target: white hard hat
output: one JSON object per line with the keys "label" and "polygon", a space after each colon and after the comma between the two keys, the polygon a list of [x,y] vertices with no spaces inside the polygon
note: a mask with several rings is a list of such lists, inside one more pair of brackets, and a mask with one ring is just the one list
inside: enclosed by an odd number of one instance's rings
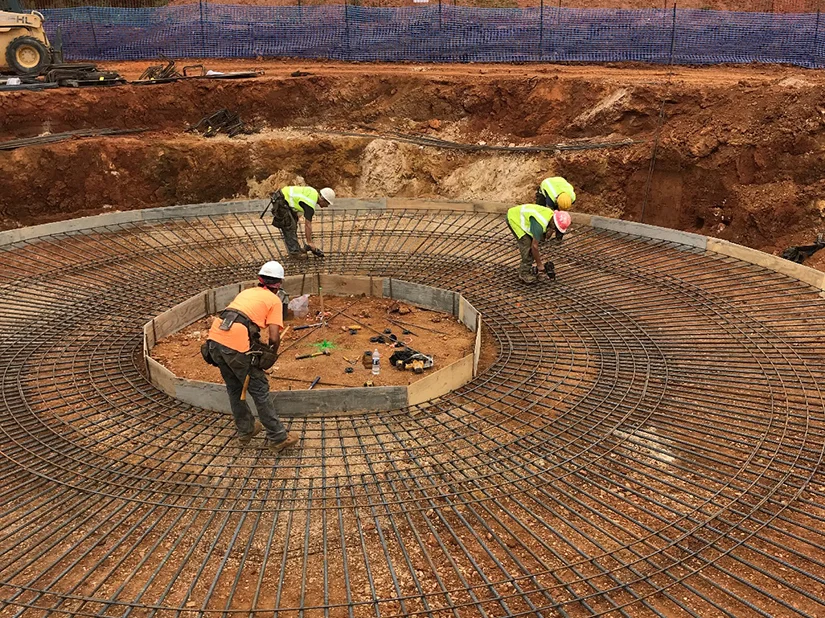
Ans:
{"label": "white hard hat", "polygon": [[260,269],[258,273],[259,275],[273,278],[284,279],[285,273],[283,266],[277,261],[268,261]]}
{"label": "white hard hat", "polygon": [[328,187],[320,189],[320,193],[321,197],[325,199],[331,207],[336,197],[334,190]]}

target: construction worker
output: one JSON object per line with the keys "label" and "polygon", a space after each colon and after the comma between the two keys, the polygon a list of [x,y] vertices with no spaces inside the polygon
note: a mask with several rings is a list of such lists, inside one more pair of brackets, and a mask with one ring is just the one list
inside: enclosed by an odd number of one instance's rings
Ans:
{"label": "construction worker", "polygon": [[[271,204],[273,215],[272,225],[280,229],[286,245],[289,256],[297,258],[306,258],[306,252],[310,250],[316,257],[323,257],[324,253],[313,244],[313,236],[312,221],[317,207],[325,208],[332,205],[335,199],[335,192],[330,188],[322,188],[320,192],[310,186],[285,186],[271,196]],[[297,229],[298,219],[302,214],[304,218],[304,227],[306,243],[302,250],[298,239]]]}
{"label": "construction worker", "polygon": [[576,199],[575,191],[568,181],[561,177],[550,177],[542,181],[536,193],[536,203],[537,205],[550,207],[554,209],[569,210]]}
{"label": "construction worker", "polygon": [[525,204],[508,208],[507,217],[508,225],[516,238],[520,253],[521,261],[519,272],[519,278],[523,283],[533,284],[538,281],[538,272],[544,270],[549,279],[555,279],[554,265],[551,261],[543,262],[539,249],[539,242],[544,239],[551,225],[555,231],[556,241],[561,241],[571,222],[571,218],[568,212],[534,204]]}
{"label": "construction worker", "polygon": [[[266,429],[266,445],[276,452],[297,443],[298,437],[289,435],[277,416],[269,395],[269,383],[265,370],[272,366],[277,358],[283,319],[282,303],[278,295],[284,276],[284,267],[278,261],[268,261],[259,269],[258,286],[241,291],[212,324],[205,347],[201,349],[205,360],[219,368],[227,389],[240,443],[246,446],[261,430]],[[254,400],[260,421],[255,420],[245,400],[247,390]],[[268,329],[269,345],[260,342],[260,329]]]}

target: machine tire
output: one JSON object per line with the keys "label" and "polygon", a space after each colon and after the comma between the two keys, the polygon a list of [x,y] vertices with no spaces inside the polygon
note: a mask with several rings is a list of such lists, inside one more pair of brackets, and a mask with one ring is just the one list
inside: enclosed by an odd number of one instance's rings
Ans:
{"label": "machine tire", "polygon": [[38,75],[51,63],[51,55],[47,47],[39,40],[30,36],[21,36],[14,39],[8,46],[6,52],[6,62],[11,69],[18,74],[25,75]]}

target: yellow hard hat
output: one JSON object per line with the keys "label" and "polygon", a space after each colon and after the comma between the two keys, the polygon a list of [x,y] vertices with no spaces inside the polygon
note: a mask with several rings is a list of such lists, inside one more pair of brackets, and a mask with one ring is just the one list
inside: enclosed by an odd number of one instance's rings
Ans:
{"label": "yellow hard hat", "polygon": [[565,210],[569,209],[572,205],[572,201],[570,196],[567,192],[563,192],[558,195],[556,202],[559,208]]}

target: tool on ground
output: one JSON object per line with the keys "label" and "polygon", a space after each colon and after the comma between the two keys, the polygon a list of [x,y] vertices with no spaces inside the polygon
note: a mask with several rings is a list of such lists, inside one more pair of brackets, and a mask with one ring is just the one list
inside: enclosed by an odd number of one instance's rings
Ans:
{"label": "tool on ground", "polygon": [[241,401],[245,401],[249,383],[250,381],[250,374],[247,374],[246,378],[245,378],[240,398]]}
{"label": "tool on ground", "polygon": [[319,257],[325,257],[324,253],[321,249],[312,247],[308,244],[304,244],[304,251],[307,252],[311,252],[314,256]]}
{"label": "tool on ground", "polygon": [[331,352],[327,348],[318,352],[310,353],[311,354],[298,355],[294,358],[297,360],[315,357],[322,355],[330,356]]}
{"label": "tool on ground", "polygon": [[312,382],[308,388],[308,390],[310,390],[320,382],[321,378],[321,376],[317,376]]}
{"label": "tool on ground", "polygon": [[374,384],[372,380],[367,380],[364,384],[363,386],[366,387],[370,387],[374,386]]}
{"label": "tool on ground", "polygon": [[310,324],[297,326],[293,329],[296,331],[301,330],[318,327],[324,325],[324,321],[316,323]]}
{"label": "tool on ground", "polygon": [[354,372],[354,368],[350,366],[345,368],[345,373],[349,374]]}
{"label": "tool on ground", "polygon": [[390,359],[390,363],[399,370],[412,369],[415,373],[419,373],[434,366],[434,358],[408,348],[393,353]]}

